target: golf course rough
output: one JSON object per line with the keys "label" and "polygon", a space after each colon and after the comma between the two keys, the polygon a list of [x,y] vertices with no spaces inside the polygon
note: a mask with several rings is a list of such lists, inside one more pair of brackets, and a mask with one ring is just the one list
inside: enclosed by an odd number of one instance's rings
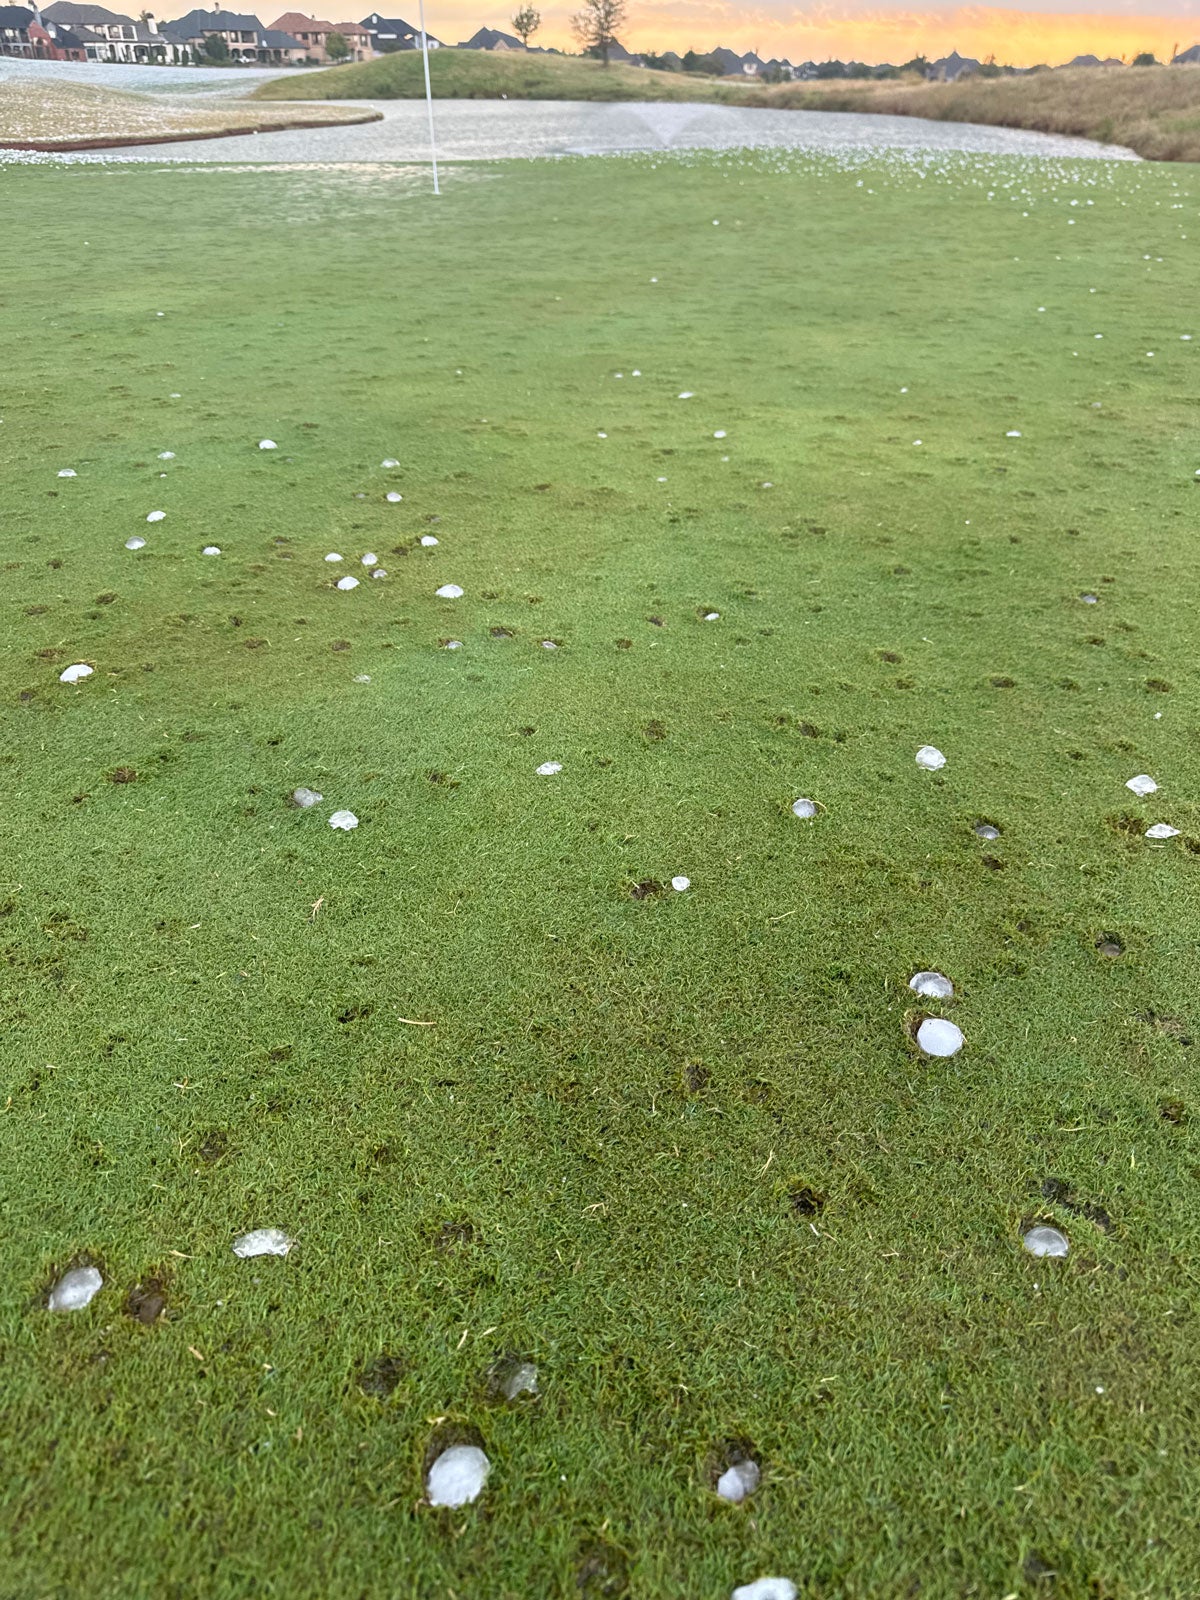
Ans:
{"label": "golf course rough", "polygon": [[[1196,1592],[1196,1056],[1200,752],[1195,645],[1197,183],[1182,169],[987,160],[723,155],[452,167],[436,203],[411,172],[21,167],[0,170],[0,281],[15,286],[1,327],[3,943],[0,1590],[13,1596],[714,1597],[773,1576],[808,1597],[1030,1595],[1180,1598]],[[449,1452],[472,1467],[478,1497],[451,1510],[428,1504],[431,1469]],[[966,1040],[948,1059],[918,1047],[932,1018]],[[717,1489],[738,1461],[759,1471],[739,1505]],[[388,576],[336,590],[370,553]],[[234,1253],[263,1229],[286,1255]],[[951,993],[914,993],[913,974],[944,976]]]}

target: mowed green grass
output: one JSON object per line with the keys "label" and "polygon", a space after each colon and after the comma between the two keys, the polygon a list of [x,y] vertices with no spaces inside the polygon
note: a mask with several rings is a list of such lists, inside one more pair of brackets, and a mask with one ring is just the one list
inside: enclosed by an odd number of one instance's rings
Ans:
{"label": "mowed green grass", "polygon": [[[632,67],[615,61],[608,65],[583,57],[513,52],[465,51],[447,48],[429,53],[429,68],[433,93],[439,98],[498,98],[587,101],[692,101],[746,103],[748,87],[705,76]],[[403,50],[381,56],[371,61],[309,73],[298,72],[261,83],[253,92],[251,99],[286,100],[320,100],[422,98],[425,92],[423,53]]]}
{"label": "mowed green grass", "polygon": [[[441,200],[386,174],[11,167],[2,171],[3,793],[2,1596],[720,1599],[759,1574],[790,1574],[804,1597],[1181,1597],[1195,1594],[1198,1189],[1196,1052],[1200,741],[1196,690],[1197,202],[1168,170],[945,159],[916,167],[730,155],[452,168]],[[456,1514],[421,1505],[428,1454],[456,1437],[482,1439],[494,1468],[481,1501]],[[912,972],[949,973],[966,1048],[949,1062],[914,1052]],[[712,1475],[739,1441],[763,1463],[762,1489],[742,1508],[717,1500]],[[99,1264],[106,1287],[82,1313],[47,1312],[47,1286],[77,1261]],[[488,1374],[515,1355],[538,1364],[537,1402],[496,1404]],[[273,1225],[299,1240],[288,1259],[237,1260],[234,1236]],[[1020,1230],[1038,1218],[1070,1236],[1065,1262],[1026,1256]],[[153,1326],[128,1315],[129,1293],[157,1283],[167,1306]],[[949,757],[936,776],[913,762],[927,741]],[[326,796],[315,812],[288,806],[299,783]],[[1156,847],[1139,830],[1164,819],[1182,835]],[[1145,771],[1161,790],[1140,802],[1123,785]],[[790,815],[797,795],[824,808],[811,826]],[[58,673],[86,660],[96,674],[74,689]],[[681,873],[690,891],[632,894]]]}

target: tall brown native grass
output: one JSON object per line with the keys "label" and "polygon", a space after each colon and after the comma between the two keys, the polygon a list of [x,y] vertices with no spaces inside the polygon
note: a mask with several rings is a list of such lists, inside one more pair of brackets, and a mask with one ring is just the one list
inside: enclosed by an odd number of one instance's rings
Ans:
{"label": "tall brown native grass", "polygon": [[779,108],[868,112],[1007,126],[1088,138],[1131,148],[1146,159],[1200,162],[1200,67],[1163,66],[1062,69],[1013,78],[965,78],[955,83],[929,83],[916,80],[787,84],[754,92],[750,103]]}

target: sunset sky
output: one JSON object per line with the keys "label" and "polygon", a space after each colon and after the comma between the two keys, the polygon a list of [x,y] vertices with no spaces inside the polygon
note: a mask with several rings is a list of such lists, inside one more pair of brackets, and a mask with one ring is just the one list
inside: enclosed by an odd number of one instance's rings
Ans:
{"label": "sunset sky", "polygon": [[[1145,49],[1166,60],[1175,45],[1184,50],[1200,40],[1200,0],[1183,0],[1168,12],[1161,0],[1117,0],[1107,8],[1101,0],[1028,0],[1019,10],[990,5],[947,6],[926,10],[862,0],[804,6],[774,0],[738,6],[726,0],[628,0],[629,23],[621,32],[622,42],[632,49],[707,49],[718,45],[796,60],[838,58],[899,63],[919,53],[935,58],[958,48],[960,53],[1020,65],[1061,63],[1080,53],[1129,58]],[[487,0],[427,0],[427,26],[449,44],[468,37],[482,24],[509,31],[514,4],[505,9]],[[543,26],[533,43],[573,48],[568,20],[576,4],[542,4]]]}

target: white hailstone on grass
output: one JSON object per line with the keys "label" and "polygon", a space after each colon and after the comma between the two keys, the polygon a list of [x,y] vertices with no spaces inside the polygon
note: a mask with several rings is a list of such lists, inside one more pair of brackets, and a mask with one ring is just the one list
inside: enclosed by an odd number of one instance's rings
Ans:
{"label": "white hailstone on grass", "polygon": [[144,548],[147,542],[145,538],[141,536],[133,536],[125,542],[125,548],[134,551]]}
{"label": "white hailstone on grass", "polygon": [[455,639],[451,639],[446,641],[443,647],[447,650],[460,650],[463,646],[462,641]]}
{"label": "white hailstone on grass", "polygon": [[75,469],[60,469],[56,475],[60,478],[73,478],[77,476]]}
{"label": "white hailstone on grass", "polygon": [[442,1452],[430,1468],[426,1483],[428,1503],[436,1507],[458,1508],[474,1501],[482,1491],[490,1470],[490,1460],[480,1448],[469,1445],[456,1445]]}
{"label": "white hailstone on grass", "polygon": [[66,1273],[53,1285],[48,1298],[48,1309],[55,1311],[74,1311],[86,1307],[103,1285],[102,1274],[93,1266],[72,1269]]}
{"label": "white hailstone on grass", "polygon": [[398,460],[394,458],[386,458],[381,463],[382,469],[393,469],[399,466]]}
{"label": "white hailstone on grass", "polygon": [[973,832],[980,838],[986,840],[994,840],[1000,837],[1000,830],[993,824],[985,822],[979,822],[973,825]]}
{"label": "white hailstone on grass", "polygon": [[401,502],[403,498],[402,494],[396,491],[389,491],[386,496],[387,503],[397,503]]}
{"label": "white hailstone on grass", "polygon": [[797,1592],[795,1584],[789,1579],[783,1577],[771,1576],[757,1579],[750,1583],[736,1587],[732,1592],[731,1600],[796,1600]]}
{"label": "white hailstone on grass", "polygon": [[702,619],[706,622],[713,622],[720,619],[720,612],[712,611],[704,614]]}
{"label": "white hailstone on grass", "polygon": [[1064,1258],[1068,1255],[1069,1245],[1066,1237],[1059,1229],[1049,1226],[1037,1226],[1027,1231],[1023,1236],[1023,1244],[1026,1251],[1037,1258],[1048,1257]]}
{"label": "white hailstone on grass", "polygon": [[1127,781],[1125,787],[1139,797],[1144,797],[1156,792],[1158,788],[1157,784],[1152,778],[1145,774],[1139,774]]}
{"label": "white hailstone on grass", "polygon": [[435,592],[436,597],[446,599],[456,599],[462,597],[464,590],[457,584],[450,583],[441,586]]}
{"label": "white hailstone on grass", "polygon": [[370,567],[375,567],[378,563],[378,555],[372,552],[363,555],[360,559],[363,566]]}
{"label": "white hailstone on grass", "polygon": [[540,775],[545,776],[558,774],[563,770],[561,762],[553,761],[548,761],[536,767],[536,775]]}
{"label": "white hailstone on grass", "polygon": [[761,1472],[757,1462],[748,1459],[738,1462],[726,1469],[719,1478],[716,1485],[716,1492],[719,1497],[731,1503],[738,1504],[756,1491],[761,1481]]}
{"label": "white hailstone on grass", "polygon": [[61,673],[59,681],[66,684],[75,684],[92,675],[94,671],[93,667],[85,663],[79,663],[70,666]]}
{"label": "white hailstone on grass", "polygon": [[769,481],[765,481],[760,484],[760,488],[764,490],[769,490],[774,487],[773,483]]}
{"label": "white hailstone on grass", "polygon": [[817,815],[817,806],[814,801],[806,797],[796,798],[791,807],[793,815],[803,820],[811,820]]}
{"label": "white hailstone on grass", "polygon": [[[639,378],[643,375],[639,369],[634,369],[630,375],[635,378]],[[1186,338],[1190,336],[1184,336]]]}
{"label": "white hailstone on grass", "polygon": [[298,786],[292,793],[292,801],[299,808],[307,809],[321,803],[324,797],[321,793],[305,786]]}
{"label": "white hailstone on grass", "polygon": [[386,570],[381,567],[376,567],[371,574],[372,579],[386,579],[388,575]]}
{"label": "white hailstone on grass", "polygon": [[1006,437],[1011,438],[1021,438],[1022,436],[1021,432],[1016,430],[1010,430],[1006,433]]}
{"label": "white hailstone on grass", "polygon": [[683,875],[676,875],[670,880],[672,889],[676,892],[686,892],[690,887],[690,879]]}
{"label": "white hailstone on grass", "polygon": [[686,400],[694,397],[694,391],[683,391],[678,394],[677,398],[681,400]]}
{"label": "white hailstone on grass", "polygon": [[920,1025],[917,1034],[917,1042],[921,1050],[928,1055],[938,1057],[947,1057],[955,1055],[964,1045],[964,1036],[957,1026],[953,1023],[941,1018],[926,1018]]}
{"label": "white hailstone on grass", "polygon": [[340,562],[344,559],[341,554],[336,552],[328,552],[324,558],[327,563],[335,563]]}
{"label": "white hailstone on grass", "polygon": [[726,430],[715,430],[713,434],[713,439],[724,439],[727,435]]}
{"label": "white hailstone on grass", "polygon": [[156,523],[165,519],[166,512],[159,510],[154,510],[147,515],[145,520],[149,523]]}
{"label": "white hailstone on grass", "polygon": [[358,827],[358,819],[354,813],[346,809],[339,809],[332,814],[329,819],[330,827],[338,831],[351,831]]}
{"label": "white hailstone on grass", "polygon": [[1165,823],[1158,823],[1147,828],[1145,837],[1149,839],[1163,840],[1178,836],[1180,830]]}
{"label": "white hailstone on grass", "polygon": [[549,639],[541,641],[541,647],[545,650],[555,650],[559,647],[556,641]]}
{"label": "white hailstone on grass", "polygon": [[935,771],[939,770],[946,765],[946,757],[940,750],[930,745],[924,745],[917,751],[915,759],[918,766],[926,770]]}
{"label": "white hailstone on grass", "polygon": [[1078,596],[1083,604],[1094,605],[1098,603],[1098,597],[1095,593],[1085,592]]}
{"label": "white hailstone on grass", "polygon": [[913,441],[914,447],[918,447],[922,445],[923,441],[919,439]]}
{"label": "white hailstone on grass", "polygon": [[523,1394],[538,1395],[538,1369],[533,1363],[524,1362],[517,1365],[504,1381],[501,1391],[506,1399],[511,1401]]}
{"label": "white hailstone on grass", "polygon": [[428,534],[421,536],[420,541],[421,546],[427,548],[436,547],[439,543],[438,537]]}
{"label": "white hailstone on grass", "polygon": [[202,548],[202,554],[206,556],[221,556],[221,548],[214,545],[209,545]]}
{"label": "white hailstone on grass", "polygon": [[[666,483],[668,480],[666,476],[660,476],[655,480],[659,483]],[[1200,477],[1200,472],[1197,472],[1197,477]]]}
{"label": "white hailstone on grass", "polygon": [[597,437],[601,439],[607,439],[607,433],[603,431],[597,431]]}
{"label": "white hailstone on grass", "polygon": [[273,440],[268,439],[264,439],[259,442],[258,448],[261,450],[274,450],[278,447]]}
{"label": "white hailstone on grass", "polygon": [[355,577],[351,575],[346,575],[339,579],[334,587],[341,591],[351,591],[359,586],[359,580]]}
{"label": "white hailstone on grass", "polygon": [[267,1255],[286,1256],[296,1242],[278,1228],[265,1228],[253,1230],[238,1237],[232,1244],[233,1253],[243,1259]]}
{"label": "white hailstone on grass", "polygon": [[163,460],[170,460],[175,459],[175,452],[171,451],[164,451],[159,453],[158,459]]}
{"label": "white hailstone on grass", "polygon": [[919,971],[909,981],[909,988],[919,995],[929,997],[948,998],[953,995],[953,983],[943,974],[936,971]]}
{"label": "white hailstone on grass", "polygon": [[370,675],[364,674],[354,675],[353,682],[367,684],[371,682],[371,679]]}

